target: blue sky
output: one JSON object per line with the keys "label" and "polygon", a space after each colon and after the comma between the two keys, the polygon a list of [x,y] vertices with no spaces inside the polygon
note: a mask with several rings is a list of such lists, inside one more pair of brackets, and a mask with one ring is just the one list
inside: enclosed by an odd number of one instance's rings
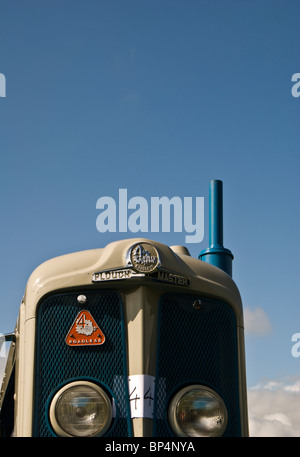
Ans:
{"label": "blue sky", "polygon": [[[299,141],[300,99],[292,96],[292,74],[299,73],[300,3],[296,0],[188,0],[36,1],[12,1],[0,1],[0,72],[6,77],[6,97],[0,98],[0,138],[1,166],[0,170],[1,320],[0,330],[3,334],[13,329],[28,276],[44,260],[65,253],[104,246],[115,239],[136,236],[130,233],[99,233],[96,228],[96,201],[102,196],[112,196],[117,200],[119,188],[127,188],[129,198],[142,195],[149,201],[152,196],[200,196],[205,198],[205,235],[203,243],[186,245],[195,257],[208,246],[208,188],[210,179],[222,179],[224,188],[224,245],[234,253],[233,276],[241,292],[249,324],[246,334],[247,375],[249,389],[269,380],[295,379],[300,373],[300,359],[292,356],[292,335],[300,332],[299,289]],[[185,233],[142,233],[141,236],[171,245],[184,243]]]}

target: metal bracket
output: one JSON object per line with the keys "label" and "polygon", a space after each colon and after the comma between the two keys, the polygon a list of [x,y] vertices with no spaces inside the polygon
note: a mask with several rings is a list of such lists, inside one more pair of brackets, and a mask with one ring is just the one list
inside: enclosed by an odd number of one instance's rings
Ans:
{"label": "metal bracket", "polygon": [[0,352],[2,348],[2,345],[6,342],[15,342],[16,340],[16,335],[13,331],[12,333],[2,334],[0,334]]}

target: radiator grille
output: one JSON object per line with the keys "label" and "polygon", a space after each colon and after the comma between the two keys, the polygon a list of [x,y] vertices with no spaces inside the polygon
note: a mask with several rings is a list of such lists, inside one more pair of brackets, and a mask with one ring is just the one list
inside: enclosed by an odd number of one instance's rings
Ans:
{"label": "radiator grille", "polygon": [[167,406],[171,396],[183,386],[192,383],[200,383],[205,384],[216,390],[222,397],[227,406],[229,418],[225,436],[240,436],[240,430],[238,384],[237,337],[235,312],[226,304],[218,301],[207,299],[202,299],[202,305],[197,311],[193,306],[194,301],[200,298],[187,295],[168,294],[161,297],[159,315],[159,332],[157,362],[157,381],[155,415],[155,436],[173,436],[172,432],[167,425]]}
{"label": "radiator grille", "polygon": [[[73,293],[53,295],[40,304],[38,316],[37,341],[35,418],[34,436],[53,436],[48,417],[48,408],[50,399],[59,386],[70,380],[79,379],[93,379],[105,386],[112,393],[116,403],[116,418],[113,426],[106,436],[130,436],[130,412],[125,400],[128,396],[128,386],[127,381],[124,326],[122,304],[120,296],[114,291],[85,292],[79,291]],[[77,301],[77,296],[81,293],[87,296],[87,301],[84,306],[92,315],[106,337],[106,342],[102,346],[82,347],[70,347],[65,342],[66,336],[77,315],[81,308]]]}

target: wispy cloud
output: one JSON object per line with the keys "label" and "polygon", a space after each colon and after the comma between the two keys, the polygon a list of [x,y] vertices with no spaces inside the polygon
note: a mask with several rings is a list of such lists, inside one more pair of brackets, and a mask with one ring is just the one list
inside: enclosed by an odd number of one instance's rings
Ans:
{"label": "wispy cloud", "polygon": [[267,315],[263,309],[259,307],[252,309],[246,307],[244,311],[245,331],[246,335],[253,335],[262,336],[271,333],[271,324],[269,319]]}
{"label": "wispy cloud", "polygon": [[250,436],[257,437],[300,437],[300,411],[299,407],[300,401],[300,375],[280,380],[270,380],[263,382],[252,388],[248,392],[249,426],[250,432]]}

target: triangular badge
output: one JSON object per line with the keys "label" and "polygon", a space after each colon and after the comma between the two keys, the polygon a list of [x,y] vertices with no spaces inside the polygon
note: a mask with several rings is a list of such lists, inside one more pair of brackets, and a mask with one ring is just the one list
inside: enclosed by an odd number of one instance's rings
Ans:
{"label": "triangular badge", "polygon": [[89,311],[83,310],[78,313],[66,337],[66,343],[70,346],[76,347],[83,346],[87,346],[102,345],[105,341],[105,337],[103,333]]}

